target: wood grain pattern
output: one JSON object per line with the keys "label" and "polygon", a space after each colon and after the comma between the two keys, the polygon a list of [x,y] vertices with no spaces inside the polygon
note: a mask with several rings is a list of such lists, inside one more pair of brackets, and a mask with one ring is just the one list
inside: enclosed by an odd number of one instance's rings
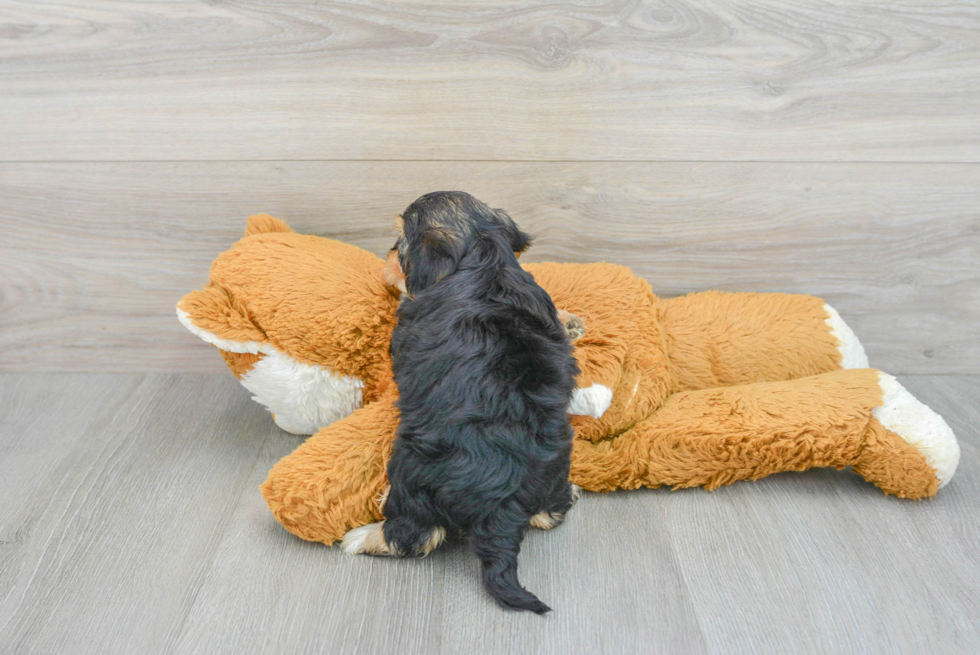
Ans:
{"label": "wood grain pattern", "polygon": [[346,556],[342,551],[297,539],[275,522],[258,490],[272,465],[299,445],[302,439],[280,432],[266,442],[208,573],[173,651],[181,653],[418,653],[437,652],[440,639],[438,628],[444,603],[445,551],[421,560],[390,561]]}
{"label": "wood grain pattern", "polygon": [[173,317],[174,303],[206,281],[210,261],[242,235],[246,215],[265,211],[288,220],[298,231],[323,234],[382,254],[392,244],[391,217],[424,191],[460,187],[508,211],[538,238],[527,260],[610,261],[629,265],[666,297],[707,288],[820,294],[838,309],[867,347],[873,365],[895,373],[971,373],[980,368],[980,166],[969,165],[597,163],[385,162],[210,163],[0,164],[0,316],[0,370],[217,372],[225,369],[217,353],[184,330]]}
{"label": "wood grain pattern", "polygon": [[15,653],[312,653],[335,652],[592,654],[598,652],[732,653],[743,652],[973,653],[980,649],[980,441],[980,376],[912,376],[900,381],[944,415],[960,439],[963,455],[956,477],[933,501],[913,502],[888,498],[849,471],[818,470],[740,483],[711,492],[695,489],[586,494],[559,529],[528,534],[521,556],[522,580],[555,608],[547,618],[505,612],[493,606],[480,587],[478,564],[462,543],[453,544],[422,560],[395,561],[358,557],[296,539],[275,523],[257,489],[272,464],[301,441],[276,429],[268,417],[229,376],[1,374],[0,379],[0,475],[20,475],[19,490],[0,484],[0,650]]}
{"label": "wood grain pattern", "polygon": [[[277,429],[270,425],[268,415],[248,399],[235,381],[211,376],[146,376],[122,382],[130,393],[121,403],[116,400],[119,384],[91,376],[70,378],[68,387],[51,375],[44,380],[57,392],[88,384],[109,396],[110,402],[98,403],[99,415],[79,439],[65,439],[71,431],[31,433],[41,453],[62,447],[61,463],[27,462],[26,470],[35,474],[22,491],[0,504],[20,500],[22,508],[8,523],[16,538],[3,546],[6,565],[0,573],[0,640],[4,651],[14,653],[158,653],[170,634],[177,634],[205,574],[265,438]],[[14,410],[25,417],[46,411],[48,391],[41,391]],[[0,444],[10,438],[5,421]]]}
{"label": "wood grain pattern", "polygon": [[309,159],[939,161],[980,162],[980,7],[946,0],[903,2],[780,0],[751,4],[706,0],[626,0],[541,3],[531,0],[438,2],[414,5],[396,1],[308,2],[297,0],[150,3],[103,0],[3,0],[0,4],[0,105],[0,159],[7,161],[120,160]]}
{"label": "wood grain pattern", "polygon": [[3,554],[0,566],[8,564],[10,553],[18,549],[32,528],[30,522],[17,519],[25,512],[30,513],[32,494],[41,480],[55,480],[74,463],[71,459],[72,449],[87,448],[86,431],[106,414],[116,411],[126,403],[143,378],[139,375],[0,375],[0,499],[0,550]]}

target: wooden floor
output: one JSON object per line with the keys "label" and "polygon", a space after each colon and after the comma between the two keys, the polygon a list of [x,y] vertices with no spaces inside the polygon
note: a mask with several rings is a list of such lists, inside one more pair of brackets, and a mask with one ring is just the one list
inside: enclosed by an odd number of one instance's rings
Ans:
{"label": "wooden floor", "polygon": [[279,430],[230,375],[2,374],[0,383],[0,653],[236,653],[584,653],[974,653],[980,651],[980,439],[980,376],[914,376],[901,379],[913,393],[942,413],[960,437],[963,454],[957,477],[930,502],[890,499],[848,471],[818,470],[733,485],[713,492],[652,490],[585,495],[557,531],[530,533],[520,559],[523,581],[555,609],[546,617],[505,612],[492,604],[481,589],[477,562],[462,544],[454,544],[423,560],[393,561],[347,556],[335,548],[299,541],[274,521],[257,489],[271,465],[300,442]]}

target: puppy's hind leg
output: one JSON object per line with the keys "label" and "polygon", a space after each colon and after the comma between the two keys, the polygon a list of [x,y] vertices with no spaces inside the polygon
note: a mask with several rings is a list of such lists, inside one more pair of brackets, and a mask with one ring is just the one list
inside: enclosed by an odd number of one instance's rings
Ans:
{"label": "puppy's hind leg", "polygon": [[445,541],[447,532],[445,528],[440,526],[422,526],[407,516],[396,516],[390,518],[386,521],[383,529],[385,538],[390,547],[398,551],[398,555],[405,556],[425,557]]}
{"label": "puppy's hind leg", "polygon": [[578,499],[581,493],[581,488],[567,481],[566,484],[561,485],[553,500],[546,509],[531,517],[530,522],[531,527],[544,530],[549,530],[556,527],[564,521],[566,514]]}
{"label": "puppy's hind leg", "polygon": [[528,525],[528,516],[515,508],[501,510],[470,529],[470,540],[472,549],[482,563],[484,587],[499,605],[508,609],[532,611],[540,615],[550,611],[549,607],[520,585],[517,575],[517,559],[524,532]]}
{"label": "puppy's hind leg", "polygon": [[341,546],[348,554],[363,554],[379,556],[411,556],[424,557],[434,550],[445,540],[446,532],[444,527],[421,528],[408,526],[406,521],[400,521],[396,518],[371,524],[350,530],[344,537]]}

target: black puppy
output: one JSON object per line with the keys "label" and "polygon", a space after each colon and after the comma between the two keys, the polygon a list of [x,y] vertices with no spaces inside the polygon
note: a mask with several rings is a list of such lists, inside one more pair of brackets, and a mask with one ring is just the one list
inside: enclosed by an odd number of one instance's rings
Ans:
{"label": "black puppy", "polygon": [[575,500],[569,474],[572,432],[566,413],[578,371],[566,331],[548,294],[519,266],[516,257],[531,241],[503,211],[495,210],[462,192],[437,192],[420,197],[403,213],[403,233],[396,245],[408,297],[401,304],[391,346],[394,375],[400,394],[400,425],[388,469],[390,489],[384,509],[386,521],[349,531],[342,543],[347,552],[422,557],[438,546],[449,530],[468,533],[472,548],[482,562],[484,586],[498,603],[507,608],[545,613],[551,609],[517,582],[517,556],[527,526],[549,528],[560,522]]}

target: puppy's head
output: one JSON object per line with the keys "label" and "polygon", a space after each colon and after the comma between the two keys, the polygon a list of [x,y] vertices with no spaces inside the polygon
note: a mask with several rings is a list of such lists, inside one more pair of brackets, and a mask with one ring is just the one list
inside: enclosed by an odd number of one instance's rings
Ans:
{"label": "puppy's head", "polygon": [[502,243],[506,249],[518,255],[529,247],[531,240],[503,210],[493,209],[465,192],[434,192],[421,197],[411,204],[402,215],[396,218],[395,226],[401,234],[389,254],[385,269],[386,282],[404,293],[415,295],[455,271],[460,263],[478,242]]}

